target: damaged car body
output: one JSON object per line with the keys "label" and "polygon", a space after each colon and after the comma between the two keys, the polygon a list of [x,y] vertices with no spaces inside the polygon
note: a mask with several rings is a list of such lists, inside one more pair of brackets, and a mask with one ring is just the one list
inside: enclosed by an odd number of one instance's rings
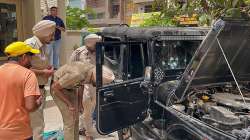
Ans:
{"label": "damaged car body", "polygon": [[[249,21],[235,20],[219,20],[208,34],[206,38],[196,52],[190,63],[183,74],[181,80],[174,82],[172,81],[164,83],[160,86],[157,94],[160,98],[156,102],[171,113],[168,114],[170,118],[178,118],[182,123],[177,124],[189,129],[191,135],[190,139],[249,139],[248,127],[249,125],[249,102],[248,104],[249,96],[249,83],[249,73],[248,71],[249,65],[247,61],[249,50],[249,32],[250,26]],[[175,132],[173,139],[181,139],[180,133]],[[176,130],[171,128],[167,134],[166,138],[171,139],[169,134]],[[168,90],[172,91],[167,94],[165,94]],[[191,129],[194,133],[191,134]]]}
{"label": "damaged car body", "polygon": [[[98,93],[97,102],[98,117],[97,122],[97,127],[100,133],[107,134],[117,130],[119,130],[120,139],[126,139],[126,137],[131,137],[125,132],[129,129],[121,129],[125,127],[134,128],[128,126],[144,120],[151,110],[153,111],[153,116],[158,118],[161,116],[162,108],[153,102],[153,95],[148,95],[149,92],[152,93],[153,88],[149,83],[149,81],[145,81],[144,72],[147,66],[155,66],[150,69],[154,74],[154,79],[155,87],[165,81],[178,79],[184,71],[187,65],[191,59],[195,51],[204,39],[209,30],[208,28],[165,28],[161,27],[151,28],[139,28],[117,27],[108,27],[100,33],[103,38],[103,42],[97,45],[97,80],[97,89]],[[104,86],[100,83],[101,79],[101,65],[105,65],[112,69],[116,78],[114,83],[110,85]],[[109,123],[107,120],[113,120],[113,123]],[[135,113],[133,114],[126,114],[128,112]],[[151,80],[150,76],[146,78]],[[149,86],[152,88],[146,88]]]}
{"label": "damaged car body", "polygon": [[[174,140],[200,140],[209,139],[207,140],[249,139],[250,111],[250,89],[249,85],[250,71],[250,63],[247,61],[250,56],[250,22],[246,20],[223,19],[217,21],[209,32],[205,29],[196,29],[188,28],[184,31],[176,31],[170,29],[150,30],[142,29],[137,32],[143,37],[139,38],[137,34],[127,35],[131,31],[136,32],[135,29],[118,30],[114,36],[115,41],[109,38],[112,31],[103,32],[104,41],[97,45],[97,79],[99,79],[97,86],[97,129],[102,134],[107,134],[118,130],[121,135],[119,139],[148,139],[161,140],[165,139]],[[117,81],[109,85],[102,85],[101,78],[102,65],[109,65],[111,63],[119,65],[116,72]],[[120,52],[116,62],[109,59],[114,57],[109,57],[110,52],[106,48],[110,43],[117,44]],[[139,59],[132,61],[131,58],[138,58],[131,55],[138,53]],[[138,46],[138,51],[130,50],[137,48],[134,46]],[[123,39],[120,34],[126,34]],[[136,70],[139,66],[140,72]],[[185,46],[178,49],[178,46]],[[117,52],[110,51],[114,54]],[[188,34],[192,31],[192,35]],[[141,59],[143,63],[139,63]]]}
{"label": "damaged car body", "polygon": [[[207,139],[249,139],[248,127],[250,122],[249,117],[249,82],[249,64],[247,61],[249,54],[249,32],[250,26],[249,21],[230,20],[228,21],[219,20],[214,26],[195,54],[178,84],[177,88],[174,89],[174,95],[178,103],[174,103],[173,105],[168,104],[164,104],[164,106],[173,106],[179,111],[198,120],[196,122],[190,119],[190,123],[200,129],[196,132],[202,131],[207,134]],[[217,129],[223,132],[216,134],[211,134],[211,132]],[[207,128],[199,126],[199,121],[203,124],[207,124]],[[207,131],[211,131],[209,135]]]}

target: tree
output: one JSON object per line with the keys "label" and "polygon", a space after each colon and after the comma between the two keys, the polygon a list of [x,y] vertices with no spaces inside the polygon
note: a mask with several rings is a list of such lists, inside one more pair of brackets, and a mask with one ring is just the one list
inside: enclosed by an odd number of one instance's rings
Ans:
{"label": "tree", "polygon": [[156,26],[177,26],[177,23],[174,18],[175,16],[176,14],[177,16],[178,11],[176,6],[173,2],[175,1],[171,0],[156,0],[153,2],[153,6],[152,6],[154,11],[160,11],[160,14],[153,14],[150,18],[146,19],[145,19],[144,23],[140,25],[141,27]]}
{"label": "tree", "polygon": [[161,15],[162,14],[154,14],[149,18],[144,20],[144,21],[140,26],[140,27],[144,27],[157,26],[176,26],[177,24],[175,20],[174,19],[174,18],[169,17]]}
{"label": "tree", "polygon": [[199,20],[201,25],[210,25],[212,21],[216,19],[222,15],[226,15],[231,12],[231,15],[239,15],[236,13],[238,13],[236,9],[239,9],[240,13],[243,13],[248,14],[250,10],[249,6],[248,5],[250,4],[250,0],[155,0],[153,6],[154,8],[159,9],[160,9],[161,12],[160,17],[162,17],[162,20],[174,18],[174,17],[184,15],[188,15],[190,16],[194,14],[197,15],[197,20]]}
{"label": "tree", "polygon": [[88,8],[87,8],[84,10],[77,8],[67,7],[66,14],[66,22],[67,28],[71,29],[72,30],[79,30],[85,27],[89,27],[90,25],[87,19],[86,15],[89,14],[94,14],[93,10],[92,10]]}

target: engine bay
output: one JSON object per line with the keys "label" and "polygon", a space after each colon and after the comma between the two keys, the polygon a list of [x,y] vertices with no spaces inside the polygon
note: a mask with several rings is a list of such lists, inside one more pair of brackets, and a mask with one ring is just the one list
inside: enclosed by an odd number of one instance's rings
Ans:
{"label": "engine bay", "polygon": [[193,88],[189,90],[186,100],[180,103],[172,105],[173,108],[184,113],[200,120],[212,126],[222,130],[230,133],[242,139],[249,139],[250,137],[250,90],[245,86],[241,86],[241,90],[243,95],[243,98],[236,86],[229,84],[227,85],[220,86],[201,88]]}

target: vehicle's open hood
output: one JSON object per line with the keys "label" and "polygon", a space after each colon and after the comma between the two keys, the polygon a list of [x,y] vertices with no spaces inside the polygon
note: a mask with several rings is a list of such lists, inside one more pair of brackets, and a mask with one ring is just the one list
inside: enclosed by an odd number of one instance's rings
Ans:
{"label": "vehicle's open hood", "polygon": [[184,73],[182,78],[176,91],[176,94],[179,99],[182,99],[185,95],[190,86],[195,86],[215,84],[216,83],[229,82],[233,81],[233,78],[222,52],[221,48],[223,49],[226,56],[234,74],[238,82],[239,81],[250,81],[250,21],[236,21],[232,20],[228,21],[218,20],[205,39],[201,44]]}

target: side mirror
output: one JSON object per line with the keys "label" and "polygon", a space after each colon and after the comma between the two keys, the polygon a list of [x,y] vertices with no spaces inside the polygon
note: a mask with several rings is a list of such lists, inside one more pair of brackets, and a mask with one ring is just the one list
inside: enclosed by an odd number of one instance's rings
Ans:
{"label": "side mirror", "polygon": [[147,66],[145,69],[144,76],[144,80],[147,81],[151,81],[152,77],[152,67],[151,66]]}

